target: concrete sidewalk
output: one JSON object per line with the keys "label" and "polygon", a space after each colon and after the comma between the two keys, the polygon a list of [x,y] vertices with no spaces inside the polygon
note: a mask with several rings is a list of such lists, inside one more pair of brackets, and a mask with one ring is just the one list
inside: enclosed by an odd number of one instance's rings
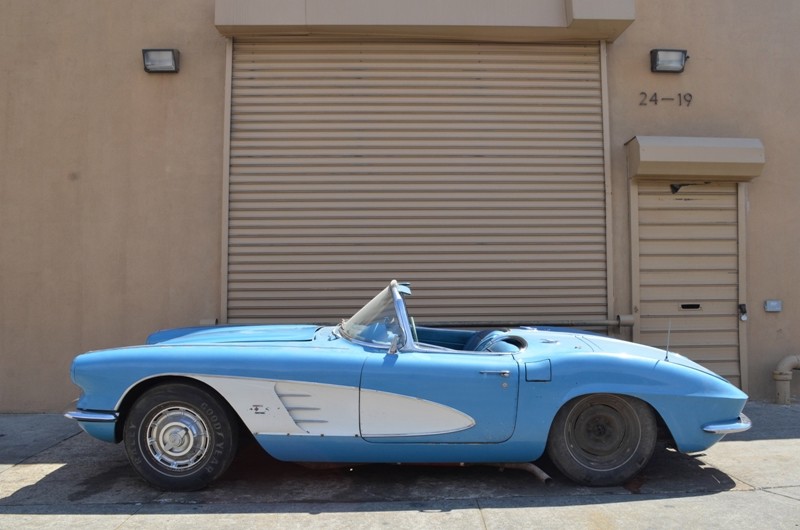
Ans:
{"label": "concrete sidewalk", "polygon": [[448,528],[498,528],[521,527],[556,528],[800,528],[800,402],[789,406],[750,402],[745,410],[755,424],[751,431],[729,437],[703,454],[689,456],[660,448],[643,474],[621,488],[580,488],[563,478],[546,461],[539,464],[556,479],[554,486],[545,486],[524,472],[484,467],[368,466],[315,470],[275,461],[254,446],[244,449],[226,475],[209,489],[192,493],[157,492],[139,480],[128,464],[122,446],[95,441],[61,415],[0,415],[0,528],[50,528],[79,527],[91,529],[170,527],[175,528],[370,528],[379,527]]}

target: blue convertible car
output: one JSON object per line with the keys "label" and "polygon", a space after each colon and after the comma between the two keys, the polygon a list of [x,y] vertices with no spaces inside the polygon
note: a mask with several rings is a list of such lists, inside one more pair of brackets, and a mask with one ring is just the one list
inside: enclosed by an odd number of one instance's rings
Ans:
{"label": "blue convertible car", "polygon": [[371,463],[530,463],[546,454],[568,478],[585,485],[619,485],[638,473],[649,462],[658,437],[668,438],[681,452],[696,452],[711,446],[726,434],[747,430],[751,424],[741,411],[748,397],[721,377],[677,354],[588,333],[526,328],[475,331],[416,327],[407,312],[403,296],[410,294],[409,287],[394,281],[348,320],[337,326],[282,325],[205,327],[168,330],[152,334],[145,345],[87,353],[74,359],[71,379],[83,390],[75,411],[67,413],[91,435],[109,442],[123,442],[132,467],[149,483],[166,490],[190,490],[204,487],[225,472],[236,452],[239,434],[250,432],[267,453],[280,460],[300,462]]}

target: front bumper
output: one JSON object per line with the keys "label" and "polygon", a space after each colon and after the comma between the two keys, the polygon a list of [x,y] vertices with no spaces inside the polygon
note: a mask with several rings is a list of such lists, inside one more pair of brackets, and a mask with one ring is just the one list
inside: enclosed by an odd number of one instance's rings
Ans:
{"label": "front bumper", "polygon": [[78,411],[69,411],[64,414],[65,417],[81,422],[116,422],[119,416],[116,412],[112,413],[76,410]]}
{"label": "front bumper", "polygon": [[119,413],[115,412],[106,412],[94,411],[76,410],[67,412],[63,415],[68,418],[76,420],[81,428],[87,433],[92,436],[103,441],[115,443],[120,441],[118,434],[117,424],[119,419]]}
{"label": "front bumper", "polygon": [[733,422],[720,422],[710,423],[703,426],[703,431],[712,434],[722,435],[738,433],[746,431],[750,429],[752,425],[751,421],[744,413],[740,413],[739,418]]}

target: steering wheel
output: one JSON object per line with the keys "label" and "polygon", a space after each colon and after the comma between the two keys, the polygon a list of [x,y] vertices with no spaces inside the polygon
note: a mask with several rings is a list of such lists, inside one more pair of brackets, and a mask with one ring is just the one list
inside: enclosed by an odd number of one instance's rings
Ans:
{"label": "steering wheel", "polygon": [[408,319],[409,319],[410,329],[413,340],[415,343],[419,342],[417,331],[414,319],[413,317],[409,316]]}

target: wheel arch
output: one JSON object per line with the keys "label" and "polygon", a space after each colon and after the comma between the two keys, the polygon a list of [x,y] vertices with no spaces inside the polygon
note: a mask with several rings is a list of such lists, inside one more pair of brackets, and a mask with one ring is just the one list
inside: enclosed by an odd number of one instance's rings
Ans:
{"label": "wheel arch", "polygon": [[647,405],[651,410],[655,417],[658,429],[658,440],[670,443],[674,443],[674,438],[668,424],[664,419],[658,407],[645,397],[635,392],[609,391],[584,391],[583,393],[571,394],[562,401],[550,418],[550,423],[548,429],[548,434],[547,439],[549,440],[556,416],[560,411],[569,405],[581,399],[594,395],[605,394],[633,399],[641,402]]}
{"label": "wheel arch", "polygon": [[184,375],[168,375],[164,374],[142,380],[130,387],[121,400],[117,408],[119,415],[115,428],[115,443],[122,442],[125,422],[133,404],[145,393],[154,388],[171,384],[186,384],[194,386],[208,392],[227,407],[231,421],[235,421],[240,434],[246,431],[242,419],[225,397],[210,385],[193,377]]}

